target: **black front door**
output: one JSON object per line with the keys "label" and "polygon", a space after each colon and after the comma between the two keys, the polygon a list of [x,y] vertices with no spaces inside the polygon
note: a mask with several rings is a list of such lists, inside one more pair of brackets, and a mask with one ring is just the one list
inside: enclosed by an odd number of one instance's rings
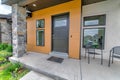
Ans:
{"label": "black front door", "polygon": [[53,24],[52,29],[52,50],[57,52],[61,52],[68,53],[68,40],[69,36],[68,38],[69,32],[69,14],[62,14],[64,15],[53,16],[52,19],[53,22],[51,23]]}

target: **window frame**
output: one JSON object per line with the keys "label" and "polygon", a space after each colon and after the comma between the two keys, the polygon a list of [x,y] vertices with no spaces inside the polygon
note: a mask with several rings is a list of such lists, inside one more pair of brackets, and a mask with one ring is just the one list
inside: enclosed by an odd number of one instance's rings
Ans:
{"label": "window frame", "polygon": [[[84,33],[85,29],[103,29],[104,30],[103,41],[103,46],[102,44],[103,48],[102,46],[103,51],[105,48],[105,31],[106,31],[105,27],[99,27],[95,28],[84,28],[83,31],[83,42],[82,40],[83,44],[82,42],[82,47],[85,48],[84,43]],[[94,48],[97,49],[101,49],[99,48]]]}
{"label": "window frame", "polygon": [[[45,19],[40,19],[36,20],[36,46],[42,46],[40,47],[45,46]],[[43,45],[38,44],[37,42],[38,36],[37,37],[37,32],[41,30],[43,30]],[[38,27],[37,21],[41,21],[40,20],[44,21],[43,27]]]}
{"label": "window frame", "polygon": [[[37,20],[36,21],[36,28],[45,28],[45,19],[39,19]],[[38,27],[38,23],[37,25],[38,21],[43,21],[44,23],[43,22],[43,27]]]}
{"label": "window frame", "polygon": [[[36,45],[39,46],[45,46],[45,30],[43,29],[39,29],[37,30],[36,31]],[[37,42],[38,38],[39,38],[37,34],[39,34],[37,32],[39,31],[43,31],[43,35],[44,33],[43,38],[43,44],[42,42],[43,45],[38,44]]]}
{"label": "window frame", "polygon": [[[99,26],[105,26],[106,24],[106,14],[100,14],[102,15],[97,15],[87,16],[83,17],[83,26],[86,27]],[[85,25],[85,20],[86,22],[87,20],[84,19],[86,18],[90,18],[91,17],[98,17],[97,19],[93,19],[89,20],[88,21],[97,20],[98,20],[98,24],[89,25]],[[100,16],[104,16],[104,24],[100,24],[100,20],[99,17],[102,17]]]}

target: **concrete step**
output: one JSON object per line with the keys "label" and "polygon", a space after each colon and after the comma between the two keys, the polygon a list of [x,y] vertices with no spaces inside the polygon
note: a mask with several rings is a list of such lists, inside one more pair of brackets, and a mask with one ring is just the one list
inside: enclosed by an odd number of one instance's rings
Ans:
{"label": "concrete step", "polygon": [[68,53],[58,52],[52,51],[54,52],[52,52],[48,55],[53,56],[63,58],[68,58]]}
{"label": "concrete step", "polygon": [[20,80],[55,80],[51,78],[42,74],[32,71],[30,71],[30,72],[21,78]]}
{"label": "concrete step", "polygon": [[[21,61],[19,58],[16,58],[16,57],[11,57],[9,59],[12,62],[19,62],[22,64],[27,68],[35,72],[35,73],[37,72],[38,73],[45,76],[48,76],[48,78],[52,78],[52,80],[67,80],[67,79],[64,79],[64,76],[61,75],[55,75],[54,73],[51,73],[50,71],[46,70],[47,68],[45,69],[44,68],[41,68],[41,66],[40,65],[36,67],[37,66],[31,63],[31,64],[28,64],[28,62],[26,63]],[[33,79],[32,77],[31,79],[26,79],[26,77],[25,78],[24,77],[19,80],[39,80],[39,79]],[[29,74],[31,74],[31,72],[29,73],[26,76],[28,75],[29,76]],[[32,63],[36,63],[37,61]],[[44,80],[44,79],[41,79],[41,80]],[[39,76],[39,75],[36,75]],[[52,64],[51,64],[52,65]],[[33,73],[33,72],[32,72]],[[62,77],[61,77],[62,76]],[[23,78],[24,78],[24,79]],[[45,79],[46,80],[46,79]],[[48,79],[49,80],[49,79]],[[51,79],[50,80],[51,80]]]}

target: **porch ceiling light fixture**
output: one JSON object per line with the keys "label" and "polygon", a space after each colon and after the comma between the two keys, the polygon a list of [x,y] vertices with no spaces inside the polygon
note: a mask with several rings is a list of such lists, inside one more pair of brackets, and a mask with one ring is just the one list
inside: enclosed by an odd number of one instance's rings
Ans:
{"label": "porch ceiling light fixture", "polygon": [[38,5],[34,4],[33,3],[33,7],[36,7]]}

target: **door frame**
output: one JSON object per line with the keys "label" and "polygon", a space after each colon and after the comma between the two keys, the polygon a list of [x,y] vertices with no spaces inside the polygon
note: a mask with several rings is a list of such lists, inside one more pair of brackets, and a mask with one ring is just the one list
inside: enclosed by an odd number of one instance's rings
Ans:
{"label": "door frame", "polygon": [[51,53],[53,50],[53,35],[52,37],[53,31],[53,17],[61,16],[64,15],[68,15],[68,47],[67,51],[68,49],[67,53],[69,56],[69,37],[70,27],[69,23],[70,25],[70,13],[69,12],[65,12],[65,13],[56,14],[51,16]]}

